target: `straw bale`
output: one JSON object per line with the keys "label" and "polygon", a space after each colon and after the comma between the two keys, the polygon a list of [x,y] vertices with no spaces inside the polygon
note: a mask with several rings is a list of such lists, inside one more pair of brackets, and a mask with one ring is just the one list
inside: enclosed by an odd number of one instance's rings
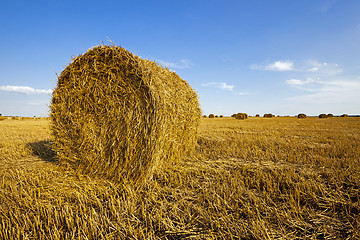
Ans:
{"label": "straw bale", "polygon": [[215,118],[215,115],[213,114],[209,114],[209,118]]}
{"label": "straw bale", "polygon": [[297,117],[300,118],[306,118],[307,117],[306,114],[302,113],[300,113],[300,115],[299,113]]}
{"label": "straw bale", "polygon": [[100,175],[116,181],[126,181],[139,183],[151,177],[154,171],[177,161],[183,157],[190,154],[196,144],[198,127],[200,122],[201,114],[197,95],[190,85],[176,74],[152,61],[144,60],[121,47],[100,45],[88,50],[85,54],[77,56],[63,71],[59,76],[57,85],[53,93],[51,104],[51,128],[54,140],[54,149],[60,162],[67,162],[88,173]]}
{"label": "straw bale", "polygon": [[348,114],[343,114],[339,117],[348,117]]}
{"label": "straw bale", "polygon": [[237,113],[235,116],[236,119],[243,119],[243,120],[248,118],[248,114],[244,113]]}
{"label": "straw bale", "polygon": [[334,115],[330,113],[326,115],[328,116],[326,117],[334,117]]}
{"label": "straw bale", "polygon": [[263,117],[270,118],[274,117],[274,115],[270,113],[267,113],[266,115],[265,113]]}
{"label": "straw bale", "polygon": [[327,114],[321,114],[320,113],[319,118],[327,118],[328,117]]}

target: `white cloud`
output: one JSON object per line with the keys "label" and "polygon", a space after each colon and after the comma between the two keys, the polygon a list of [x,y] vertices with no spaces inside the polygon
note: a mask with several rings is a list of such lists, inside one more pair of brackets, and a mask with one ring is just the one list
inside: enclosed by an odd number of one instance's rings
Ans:
{"label": "white cloud", "polygon": [[25,94],[51,94],[52,92],[52,90],[35,89],[31,87],[27,86],[13,86],[7,85],[9,86],[0,86],[0,90],[10,92],[20,93]]}
{"label": "white cloud", "polygon": [[306,80],[292,79],[286,80],[286,83],[290,85],[297,86],[304,85],[310,83],[314,81],[312,78],[307,78]]}
{"label": "white cloud", "polygon": [[224,90],[233,91],[233,90],[235,86],[231,85],[226,84],[228,83],[222,82],[211,82],[207,83],[201,85],[203,86],[213,86]]}
{"label": "white cloud", "polygon": [[295,70],[294,67],[294,63],[291,61],[276,61],[272,63],[264,66],[255,64],[251,65],[250,68],[254,70],[258,70],[275,71],[291,71]]}
{"label": "white cloud", "polygon": [[343,72],[343,69],[336,63],[319,62],[317,61],[312,60],[307,62],[307,65],[311,67],[304,72],[310,72],[319,74],[324,75],[335,75],[340,73]]}
{"label": "white cloud", "polygon": [[296,78],[292,78],[285,81],[288,85],[303,92],[303,93],[288,99],[294,102],[312,104],[346,103],[348,105],[354,106],[358,103],[360,106],[360,101],[358,97],[358,92],[360,92],[360,78],[356,77],[346,77],[342,76],[343,68],[336,63],[322,62],[311,60],[305,62],[299,71]]}
{"label": "white cloud", "polygon": [[171,69],[187,69],[192,67],[192,62],[187,59],[182,59],[176,62],[171,62],[160,60],[156,61],[162,65]]}
{"label": "white cloud", "polygon": [[293,67],[294,63],[290,61],[281,62],[283,61],[281,61],[277,61],[273,63],[266,66],[265,65],[265,70],[282,71],[289,71],[294,70]]}
{"label": "white cloud", "polygon": [[[346,79],[334,79],[325,81],[320,79],[302,80],[291,79],[286,81],[288,84],[293,86],[300,90],[304,91],[306,93],[287,99],[295,102],[299,102],[316,104],[321,103],[335,103],[346,102],[350,104],[360,104],[360,101],[358,97],[358,93],[360,92],[360,79],[354,79],[350,80]],[[295,81],[289,81],[291,80],[297,80]]]}
{"label": "white cloud", "polygon": [[307,71],[311,72],[316,72],[320,69],[317,67],[313,67]]}
{"label": "white cloud", "polygon": [[254,70],[273,71],[279,71],[283,72],[288,71],[293,71],[307,73],[316,73],[319,75],[335,75],[340,73],[344,70],[336,63],[321,62],[314,60],[310,60],[303,63],[297,64],[297,68],[295,69],[294,65],[295,65],[293,61],[288,60],[286,61],[276,61],[272,63],[266,65],[262,65],[254,64],[250,66],[250,69]]}
{"label": "white cloud", "polygon": [[237,92],[234,94],[242,96],[245,95],[250,95],[250,93],[246,92]]}

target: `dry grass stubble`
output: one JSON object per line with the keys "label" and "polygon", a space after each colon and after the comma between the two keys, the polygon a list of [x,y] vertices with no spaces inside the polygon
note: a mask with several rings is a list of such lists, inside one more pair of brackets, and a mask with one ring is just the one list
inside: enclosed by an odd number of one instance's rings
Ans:
{"label": "dry grass stubble", "polygon": [[186,239],[272,239],[276,238],[293,239],[359,239],[360,181],[359,177],[360,118],[333,118],[323,121],[316,118],[299,119],[295,118],[251,118],[246,121],[224,118],[218,121],[203,118],[200,131],[200,139],[196,148],[196,154],[175,166],[164,171],[155,173],[154,179],[136,193],[130,186],[122,186],[107,180],[83,174],[73,169],[60,166],[54,161],[50,148],[48,122],[44,120],[0,121],[0,239]]}

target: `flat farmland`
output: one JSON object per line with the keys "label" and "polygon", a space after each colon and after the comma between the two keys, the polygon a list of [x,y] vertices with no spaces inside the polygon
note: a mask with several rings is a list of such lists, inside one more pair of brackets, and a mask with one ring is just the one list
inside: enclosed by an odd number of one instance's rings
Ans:
{"label": "flat farmland", "polygon": [[351,117],[345,118],[335,117],[323,119],[309,117],[305,119],[290,117],[271,118],[249,118],[245,120],[226,118],[202,118],[196,150],[191,156],[178,163],[156,172],[137,192],[129,185],[112,182],[99,176],[90,176],[56,161],[56,155],[51,149],[52,142],[48,119],[0,120],[0,239],[360,239],[360,118]]}

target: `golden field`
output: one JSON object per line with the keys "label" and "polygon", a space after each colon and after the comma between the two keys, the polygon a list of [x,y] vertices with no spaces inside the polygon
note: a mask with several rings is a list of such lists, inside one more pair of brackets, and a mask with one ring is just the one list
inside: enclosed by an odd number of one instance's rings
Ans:
{"label": "golden field", "polygon": [[250,118],[246,120],[227,118],[202,119],[198,143],[194,154],[180,163],[158,172],[137,192],[130,186],[117,184],[100,177],[90,177],[56,161],[56,157],[51,150],[51,138],[48,119],[7,120],[0,121],[0,239],[360,239],[360,118],[309,118],[303,119],[279,117],[275,118]]}

